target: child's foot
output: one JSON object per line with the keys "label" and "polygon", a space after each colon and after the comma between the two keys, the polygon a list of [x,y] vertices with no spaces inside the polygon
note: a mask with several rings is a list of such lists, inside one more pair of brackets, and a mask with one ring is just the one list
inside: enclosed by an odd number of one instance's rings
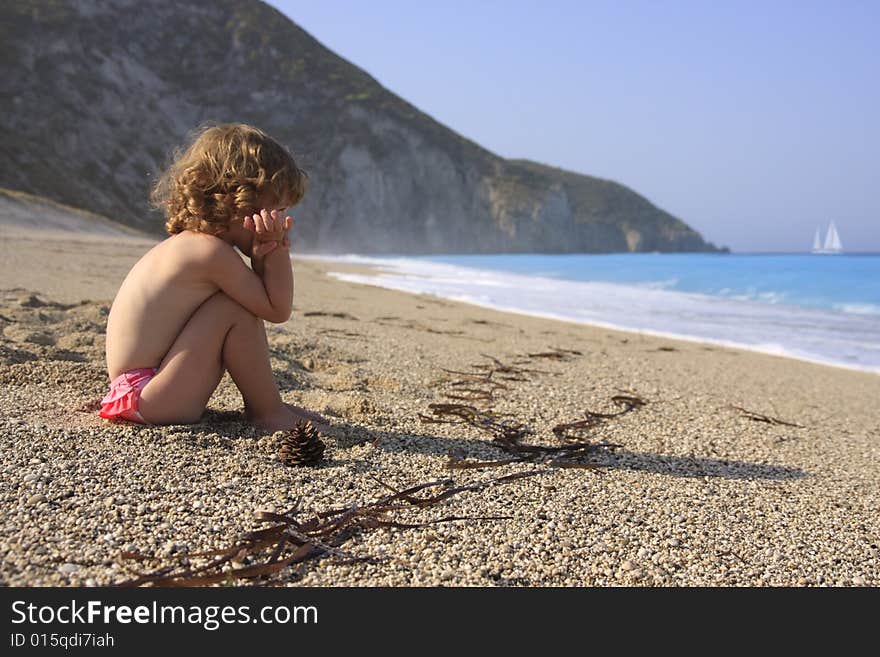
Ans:
{"label": "child's foot", "polygon": [[317,413],[285,402],[286,407],[303,421],[310,422],[318,428],[328,428],[330,425],[329,420]]}
{"label": "child's foot", "polygon": [[[319,415],[285,403],[278,411],[269,415],[258,416],[250,413],[247,408],[245,412],[246,416],[251,423],[268,432],[284,431],[293,429],[301,422],[311,422],[316,428],[321,429],[329,428],[329,423]],[[321,418],[322,422],[312,418]]]}

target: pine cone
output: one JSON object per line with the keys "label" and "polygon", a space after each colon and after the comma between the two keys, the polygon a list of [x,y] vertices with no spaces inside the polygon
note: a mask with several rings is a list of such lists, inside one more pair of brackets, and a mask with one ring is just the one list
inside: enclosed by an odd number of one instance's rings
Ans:
{"label": "pine cone", "polygon": [[313,466],[318,464],[322,459],[325,447],[316,428],[309,422],[299,422],[293,430],[280,433],[279,459],[286,465],[302,465]]}

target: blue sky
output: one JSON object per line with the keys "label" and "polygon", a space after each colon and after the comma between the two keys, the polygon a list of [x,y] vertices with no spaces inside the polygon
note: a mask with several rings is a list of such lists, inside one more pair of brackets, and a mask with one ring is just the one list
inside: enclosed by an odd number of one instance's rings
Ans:
{"label": "blue sky", "polygon": [[623,183],[693,226],[711,241],[738,251],[796,251],[809,249],[815,228],[835,220],[846,250],[880,250],[880,1],[803,2],[769,1],[637,2],[454,0],[417,2],[392,0],[299,2],[277,0],[270,2],[333,51],[370,73],[383,85],[453,129],[503,157],[526,158]]}

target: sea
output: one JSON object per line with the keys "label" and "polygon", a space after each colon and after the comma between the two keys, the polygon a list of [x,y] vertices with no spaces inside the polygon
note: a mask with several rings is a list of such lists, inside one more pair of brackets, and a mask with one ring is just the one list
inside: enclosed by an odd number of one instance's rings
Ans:
{"label": "sea", "polygon": [[363,256],[358,255],[316,256],[323,260],[370,266],[376,275],[333,272],[338,279],[415,293],[421,293],[505,311],[747,349],[836,366],[880,373],[880,254],[832,255],[774,254],[656,254],[562,255],[520,254],[513,255]]}

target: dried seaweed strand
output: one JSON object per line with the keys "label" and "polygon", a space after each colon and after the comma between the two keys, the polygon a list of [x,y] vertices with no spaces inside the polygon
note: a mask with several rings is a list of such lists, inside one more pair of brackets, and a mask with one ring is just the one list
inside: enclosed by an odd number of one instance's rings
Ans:
{"label": "dried seaweed strand", "polygon": [[582,352],[575,350],[564,349],[551,346],[548,351],[526,354],[530,358],[543,358],[564,361],[573,360],[573,356],[581,356]]}
{"label": "dried seaweed strand", "polygon": [[556,374],[550,371],[519,367],[520,364],[528,364],[528,360],[517,362],[510,364],[505,364],[497,358],[488,354],[482,353],[480,355],[492,361],[492,365],[475,365],[472,367],[483,369],[490,368],[494,371],[509,374],[520,375],[526,373],[549,374]]}
{"label": "dried seaweed strand", "polygon": [[556,467],[581,467],[589,465],[576,461],[598,448],[613,449],[621,445],[613,443],[593,443],[585,440],[585,435],[601,423],[621,416],[645,405],[645,400],[633,394],[617,394],[610,399],[623,408],[615,413],[584,412],[584,419],[554,426],[552,432],[562,445],[524,444],[521,439],[534,433],[532,429],[515,421],[500,421],[491,408],[497,389],[493,376],[507,380],[528,381],[530,375],[550,372],[523,367],[535,358],[550,358],[558,360],[568,360],[582,352],[552,347],[548,351],[531,353],[510,365],[489,354],[480,354],[492,362],[472,365],[472,372],[440,368],[445,372],[466,378],[445,383],[452,390],[440,394],[451,400],[486,406],[482,409],[464,403],[431,403],[428,408],[430,414],[419,413],[418,417],[425,423],[460,423],[467,424],[491,435],[493,444],[509,454],[513,458],[484,461],[473,461],[451,456],[445,466],[449,469],[475,469],[502,466],[517,462],[534,461],[550,458]]}
{"label": "dried seaweed strand", "polygon": [[329,337],[345,339],[368,341],[370,339],[362,334],[344,330],[342,329],[325,328],[317,331],[318,334],[325,335]]}
{"label": "dried seaweed strand", "polygon": [[446,464],[446,468],[451,470],[458,469],[479,469],[491,467],[498,467],[514,463],[522,462],[523,458],[514,458],[489,461],[473,461],[461,459],[457,457],[450,456]]}
{"label": "dried seaweed strand", "polygon": [[780,425],[798,428],[806,428],[806,426],[783,420],[770,416],[746,409],[739,406],[730,405],[730,408],[738,411],[744,415],[749,419],[774,425]]}
{"label": "dried seaweed strand", "polygon": [[[257,520],[276,523],[269,527],[252,531],[237,539],[231,545],[221,549],[183,555],[179,565],[159,567],[148,573],[133,572],[134,576],[116,586],[141,586],[146,585],[166,587],[201,586],[273,575],[284,569],[322,555],[329,555],[343,562],[367,561],[376,562],[388,559],[369,556],[358,556],[339,549],[339,545],[352,537],[357,530],[390,527],[405,529],[463,520],[507,520],[511,516],[447,516],[417,523],[398,521],[388,516],[396,511],[435,506],[463,492],[480,490],[508,481],[542,474],[548,470],[532,470],[485,480],[474,484],[455,486],[450,479],[421,483],[400,491],[374,477],[384,487],[393,492],[367,505],[357,505],[321,512],[303,522],[297,522],[295,508],[285,513],[258,512]],[[139,553],[126,552],[119,555],[121,561],[144,561],[151,558]],[[213,557],[199,567],[191,565],[190,560],[199,557]],[[257,563],[244,563],[253,558]]]}
{"label": "dried seaweed strand", "polygon": [[315,311],[303,312],[304,317],[330,317],[358,321],[358,318],[346,312],[335,312]]}
{"label": "dried seaweed strand", "polygon": [[387,321],[377,318],[373,322],[381,325],[414,330],[435,334],[448,336],[453,338],[466,339],[479,342],[489,343],[494,342],[494,338],[481,338],[470,335],[461,330],[443,330],[424,325],[419,322],[413,320]]}
{"label": "dried seaweed strand", "polygon": [[522,438],[533,432],[525,425],[500,423],[488,414],[471,407],[460,404],[430,404],[429,409],[434,413],[435,417],[420,415],[420,417],[432,422],[454,422],[454,420],[447,420],[445,416],[452,416],[493,436],[493,444],[516,458],[491,461],[475,462],[452,458],[446,466],[452,469],[498,467],[514,462],[535,461],[551,456],[557,460],[564,459],[573,459],[585,456],[591,451],[599,447],[614,448],[620,446],[612,443],[595,444],[588,442],[575,442],[562,445],[526,444],[521,442]]}
{"label": "dried seaweed strand", "polygon": [[568,433],[573,430],[584,433],[589,431],[605,421],[619,417],[647,404],[643,399],[633,395],[615,395],[610,400],[624,408],[616,413],[601,413],[590,411],[584,411],[585,419],[578,421],[556,425],[552,428],[552,432],[560,441],[580,439],[584,436]]}

